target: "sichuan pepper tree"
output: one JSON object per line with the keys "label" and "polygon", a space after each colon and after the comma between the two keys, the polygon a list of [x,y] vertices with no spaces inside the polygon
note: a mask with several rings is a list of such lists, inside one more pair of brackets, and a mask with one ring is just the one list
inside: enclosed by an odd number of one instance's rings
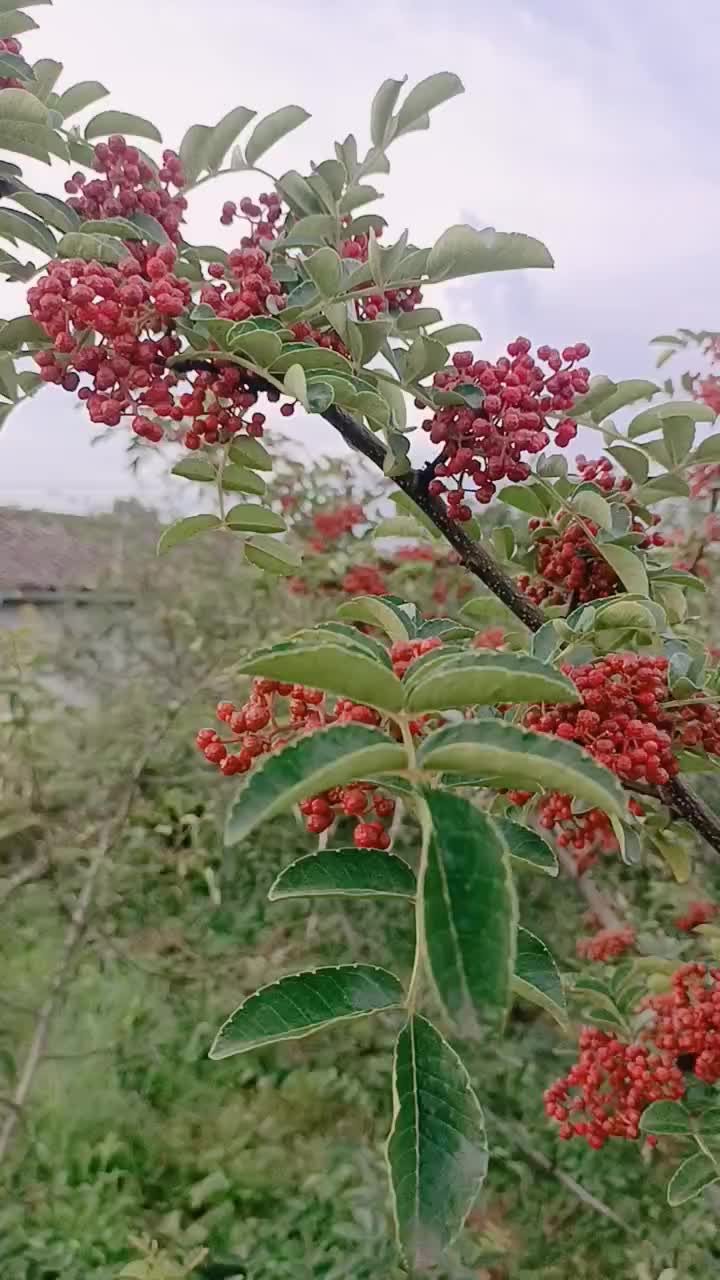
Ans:
{"label": "sichuan pepper tree", "polygon": [[[273,501],[268,418],[318,414],[394,487],[395,514],[378,519],[378,536],[409,539],[418,559],[448,555],[485,588],[448,616],[425,616],[414,603],[373,588],[340,603],[336,617],[238,659],[249,688],[219,704],[216,725],[198,731],[197,748],[225,777],[242,776],[229,801],[225,843],[233,851],[276,815],[296,806],[320,848],[288,865],[269,888],[270,899],[333,894],[400,897],[415,916],[413,972],[404,980],[381,965],[351,963],[291,974],[247,997],[219,1030],[209,1054],[215,1061],[379,1011],[395,1011],[399,1028],[392,1068],[394,1114],[386,1151],[399,1244],[411,1272],[432,1268],[456,1236],[485,1179],[488,1155],[481,1102],[451,1041],[501,1033],[512,1000],[534,1002],[567,1029],[571,999],[586,1018],[576,1065],[545,1094],[545,1110],[563,1138],[579,1137],[597,1149],[608,1140],[681,1135],[689,1152],[670,1180],[669,1201],[677,1205],[717,1179],[720,983],[713,903],[694,903],[681,927],[702,930],[681,965],[637,947],[634,931],[600,905],[602,931],[578,945],[588,962],[609,965],[606,976],[562,976],[546,944],[521,926],[523,876],[570,869],[580,886],[601,856],[683,879],[691,846],[720,855],[720,821],[685,783],[686,774],[717,771],[720,754],[720,679],[704,628],[701,575],[681,566],[654,507],[689,494],[719,455],[720,435],[697,435],[718,409],[706,396],[664,399],[654,382],[591,377],[584,341],[557,348],[519,336],[498,359],[477,358],[474,326],[444,322],[433,287],[467,275],[553,266],[545,245],[527,235],[453,225],[428,249],[387,233],[370,178],[389,173],[389,152],[407,133],[428,128],[430,112],[463,89],[446,71],[413,86],[388,79],[372,101],[368,149],[348,134],[320,164],[274,176],[266,167],[273,145],[308,118],[296,105],[263,116],[237,106],[215,125],[193,124],[174,151],[145,152],[162,139],[151,121],[103,109],[80,127],[73,122],[107,92],[96,81],[58,88],[62,67],[49,59],[29,65],[17,37],[35,25],[25,13],[0,14],[0,144],[5,152],[67,167],[63,196],[33,190],[14,159],[0,160],[2,269],[8,280],[26,282],[28,310],[0,328],[2,416],[48,382],[83,403],[92,425],[130,431],[137,448],[174,447],[173,475],[209,486],[207,508],[172,525],[161,537],[160,554],[201,535],[270,575],[302,580],[307,523],[293,533],[293,501]],[[265,190],[221,205],[228,248],[189,244],[183,232],[191,192],[219,175],[262,176]],[[354,533],[359,512],[335,505],[309,536],[318,543]],[[414,866],[391,850],[400,815],[417,836]],[[495,498],[513,515],[485,539],[477,516]],[[597,433],[601,455],[568,457],[580,424]],[[410,459],[413,431],[431,447],[428,462]],[[349,819],[353,835],[347,848],[328,843]],[[611,415],[631,409],[622,430]]]}

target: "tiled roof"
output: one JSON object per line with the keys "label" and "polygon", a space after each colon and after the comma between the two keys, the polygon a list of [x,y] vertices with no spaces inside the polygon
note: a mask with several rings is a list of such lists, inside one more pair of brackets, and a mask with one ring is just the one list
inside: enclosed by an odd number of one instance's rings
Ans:
{"label": "tiled roof", "polygon": [[65,517],[39,511],[1,510],[0,515],[0,591],[43,591],[92,590],[107,584],[109,558],[107,539],[102,539],[98,544],[97,531],[92,520],[75,519],[69,522]]}

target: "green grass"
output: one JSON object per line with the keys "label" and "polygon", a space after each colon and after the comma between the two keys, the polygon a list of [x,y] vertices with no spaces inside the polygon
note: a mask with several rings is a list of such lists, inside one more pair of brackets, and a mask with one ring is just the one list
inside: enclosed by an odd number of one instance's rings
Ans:
{"label": "green grass", "polygon": [[[222,811],[233,786],[205,767],[191,746],[193,730],[208,721],[215,699],[237,689],[226,669],[243,646],[288,628],[287,608],[228,569],[174,583],[165,594],[151,577],[143,606],[116,624],[130,679],[103,662],[104,641],[69,637],[54,665],[80,667],[98,698],[91,708],[68,716],[36,693],[30,641],[16,692],[28,704],[28,719],[0,728],[5,809],[37,812],[53,862],[52,875],[15,893],[4,908],[0,939],[0,1097],[11,1095],[40,1003],[59,961],[69,911],[102,826],[118,805],[118,790],[143,743],[151,748],[137,797],[100,879],[81,954],[51,1028],[48,1046],[0,1178],[0,1277],[4,1280],[114,1280],[141,1251],[137,1237],[156,1239],[167,1260],[187,1260],[199,1246],[208,1251],[196,1274],[209,1280],[235,1273],[261,1280],[400,1280],[389,1220],[383,1149],[390,1118],[389,1073],[394,1014],[219,1063],[207,1060],[207,1049],[220,1022],[254,987],[300,967],[351,960],[379,961],[406,975],[411,961],[412,923],[405,903],[267,902],[267,890],[278,871],[312,845],[293,817],[276,820],[225,863],[219,841]],[[594,1154],[581,1143],[560,1144],[542,1114],[542,1089],[571,1062],[575,1045],[545,1015],[518,1007],[505,1039],[462,1046],[487,1112],[493,1152],[488,1184],[446,1272],[448,1278],[575,1280],[705,1280],[717,1272],[716,1207],[705,1199],[672,1211],[664,1203],[664,1186],[677,1155],[668,1144],[652,1156],[637,1144],[617,1142]],[[521,883],[522,918],[566,963],[573,958],[579,915],[569,889],[528,873]],[[619,878],[630,909],[641,922],[663,917],[672,909],[674,886],[626,869]],[[620,1227],[536,1163],[538,1152],[624,1220]],[[0,843],[0,875],[34,852],[6,840]],[[194,694],[167,732],[162,727],[168,707],[193,688]],[[289,606],[300,626],[313,607],[301,599]],[[413,859],[414,833],[407,829],[400,852]]]}

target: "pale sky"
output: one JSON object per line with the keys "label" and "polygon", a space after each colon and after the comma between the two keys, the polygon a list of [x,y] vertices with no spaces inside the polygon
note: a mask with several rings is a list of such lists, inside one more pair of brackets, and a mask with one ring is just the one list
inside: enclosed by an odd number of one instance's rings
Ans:
{"label": "pale sky", "polygon": [[[454,221],[527,232],[545,241],[556,259],[556,270],[478,277],[425,293],[452,320],[469,320],[485,335],[481,354],[495,357],[517,333],[558,346],[584,339],[592,346],[591,369],[617,377],[654,375],[650,336],[679,326],[718,328],[720,188],[717,177],[717,60],[720,43],[719,0],[583,0],[490,0],[446,6],[424,0],[351,6],[305,0],[248,6],[233,0],[122,0],[56,0],[53,9],[32,8],[41,30],[23,39],[28,57],[53,57],[65,63],[63,86],[91,77],[105,83],[112,95],[86,115],[110,105],[152,118],[173,147],[191,122],[211,123],[239,103],[265,113],[293,101],[310,110],[313,119],[270,152],[264,161],[275,174],[328,157],[334,140],[351,131],[366,145],[371,96],[384,77],[409,75],[410,84],[439,69],[458,72],[467,92],[437,110],[429,132],[411,135],[391,149],[392,174],[371,179],[387,196],[380,209],[397,235],[408,225],[414,243],[429,244]],[[0,437],[0,503],[74,510],[108,507],[116,496],[135,494],[167,505],[181,480],[165,482],[154,463],[141,486],[128,474],[122,439],[93,449],[94,431],[69,395],[50,388],[8,419]],[[203,187],[191,209],[188,240],[232,245],[231,232],[217,223],[220,204],[261,189],[250,174]],[[344,448],[319,419],[296,419],[288,428],[313,454]],[[3,286],[0,312],[7,317],[25,311],[19,287]],[[60,162],[41,173],[41,188],[58,191],[64,175]]]}

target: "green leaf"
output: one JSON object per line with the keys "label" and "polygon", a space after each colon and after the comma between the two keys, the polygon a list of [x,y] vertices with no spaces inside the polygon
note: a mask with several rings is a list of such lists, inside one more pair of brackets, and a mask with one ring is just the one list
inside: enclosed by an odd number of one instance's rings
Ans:
{"label": "green leaf", "polygon": [[8,88],[0,91],[0,118],[7,121],[11,120],[22,121],[32,124],[48,124],[48,111],[45,105],[35,96],[26,89],[16,88]]}
{"label": "green leaf", "polygon": [[615,445],[606,449],[607,453],[617,461],[636,484],[641,485],[647,480],[649,472],[649,463],[646,455],[637,449],[622,445]]}
{"label": "green leaf", "polygon": [[413,898],[416,890],[415,874],[406,862],[395,855],[378,850],[327,849],[299,858],[279,874],[269,891],[268,898],[273,901],[304,896],[338,896],[361,897],[389,896]]}
{"label": "green leaf", "polygon": [[381,968],[360,964],[325,967],[288,976],[260,989],[251,995],[233,1012],[220,1029],[209,1052],[209,1057],[215,1061],[280,1041],[299,1039],[340,1021],[347,1021],[379,1011],[401,1007],[403,998],[402,988],[396,976]]}
{"label": "green leaf", "polygon": [[293,576],[302,566],[302,559],[294,550],[275,538],[259,533],[246,541],[244,548],[244,554],[247,561],[256,567],[278,576]]}
{"label": "green leaf", "polygon": [[400,92],[406,81],[406,77],[402,80],[388,79],[383,82],[374,97],[371,108],[370,133],[374,148],[382,149],[391,140],[392,132],[392,115]]}
{"label": "green leaf", "polygon": [[628,438],[632,440],[660,429],[667,418],[686,417],[695,422],[712,422],[717,415],[710,407],[699,401],[669,401],[669,402],[650,408],[633,418],[628,427]]}
{"label": "green leaf", "polygon": [[561,978],[552,955],[541,939],[522,927],[518,926],[516,966],[512,986],[515,994],[544,1009],[563,1026],[567,1024],[567,1008]]}
{"label": "green leaf", "polygon": [[109,110],[100,113],[92,118],[85,127],[84,134],[86,140],[116,134],[128,135],[148,138],[159,143],[162,143],[162,135],[154,124],[146,119],[133,114],[114,110]]}
{"label": "green leaf", "polygon": [[54,236],[43,222],[27,213],[6,208],[0,208],[0,236],[7,237],[15,244],[16,239],[31,245],[49,256],[54,257],[56,250],[56,241]]}
{"label": "green leaf", "polygon": [[537,267],[551,267],[555,264],[546,247],[538,240],[522,234],[497,232],[494,228],[476,229],[466,224],[451,226],[436,242],[427,260],[427,273],[433,281],[441,281],[463,276],[489,272]]}
{"label": "green leaf", "polygon": [[464,86],[457,75],[447,72],[440,72],[425,78],[409,92],[396,118],[393,136],[398,137],[415,125],[419,119],[444,102],[455,96],[464,92]]}
{"label": "green leaf", "polygon": [[693,446],[695,437],[695,424],[687,417],[680,416],[664,419],[662,425],[663,441],[667,449],[672,464],[676,465],[684,460],[690,452]]}
{"label": "green leaf", "polygon": [[597,375],[589,380],[589,391],[583,396],[578,398],[573,405],[573,413],[576,417],[580,417],[598,408],[617,391],[617,384],[604,375]]}
{"label": "green leaf", "polygon": [[424,678],[414,683],[406,698],[406,711],[411,715],[477,705],[494,705],[500,703],[520,703],[549,702],[574,703],[580,699],[575,685],[557,669],[529,655],[474,651],[449,655],[445,663],[439,655],[438,662]]}
{"label": "green leaf", "polygon": [[348,376],[352,375],[352,366],[346,358],[333,350],[318,347],[313,344],[299,343],[289,343],[284,346],[282,353],[272,366],[272,373],[283,374],[296,363],[307,370],[333,370]]}
{"label": "green leaf", "polygon": [[213,131],[211,127],[198,123],[190,126],[185,133],[181,141],[178,153],[182,166],[183,173],[188,184],[193,184],[198,178],[204,167],[205,148]]}
{"label": "green leaf", "polygon": [[166,244],[170,243],[170,239],[166,232],[158,220],[143,211],[139,211],[132,214],[129,219],[130,223],[137,228],[143,233],[142,238],[147,239],[156,244]]}
{"label": "green leaf", "polygon": [[107,96],[109,92],[102,83],[95,81],[81,81],[65,90],[54,105],[54,109],[58,111],[64,119],[81,111],[102,97]]}
{"label": "green leaf", "polygon": [[504,487],[497,495],[500,501],[529,515],[542,517],[547,514],[546,506],[536,492],[524,485],[511,484]]}
{"label": "green leaf", "polygon": [[281,248],[322,246],[335,240],[338,227],[337,220],[330,214],[312,214],[298,220],[294,225],[284,236],[280,244]]}
{"label": "green leaf", "polygon": [[339,209],[340,213],[345,214],[351,213],[356,208],[380,198],[381,194],[372,185],[352,184],[346,190],[340,200]]}
{"label": "green leaf", "polygon": [[305,407],[307,407],[307,384],[304,370],[302,364],[294,363],[287,371],[284,376],[283,382],[286,393]]}
{"label": "green leaf", "polygon": [[571,499],[572,506],[579,514],[588,518],[597,524],[603,529],[608,530],[612,528],[612,514],[610,506],[600,493],[591,488],[583,488],[576,492]]}
{"label": "green leaf", "polygon": [[32,346],[46,344],[47,336],[39,324],[29,315],[24,315],[10,320],[0,325],[0,350],[16,352],[25,344]]}
{"label": "green leaf", "polygon": [[434,330],[429,336],[447,347],[462,342],[478,342],[482,340],[482,335],[474,326],[463,323],[456,323]]}
{"label": "green leaf", "polygon": [[635,496],[640,503],[653,503],[669,497],[689,497],[690,491],[687,482],[678,475],[666,474],[651,478],[637,492]]}
{"label": "green leaf", "polygon": [[361,352],[360,363],[365,366],[374,358],[381,349],[392,327],[392,322],[388,320],[378,320],[374,321],[353,322],[352,330],[359,335],[361,342]]}
{"label": "green leaf", "polygon": [[668,1185],[667,1192],[667,1201],[670,1206],[675,1207],[693,1198],[720,1178],[720,1170],[713,1160],[701,1151],[687,1158],[675,1172]]}
{"label": "green leaf", "polygon": [[386,737],[380,730],[353,723],[333,725],[302,736],[289,746],[262,759],[249,774],[238,792],[228,814],[225,835],[226,844],[231,847],[245,838],[260,825],[278,815],[288,811],[298,802],[328,789],[372,776],[401,771],[407,767],[407,754],[405,748]]}
{"label": "green leaf", "polygon": [[272,457],[262,444],[255,438],[243,435],[235,437],[229,449],[230,460],[238,465],[248,467],[254,470],[272,470],[273,462]]}
{"label": "green leaf", "polygon": [[29,262],[24,264],[0,246],[0,274],[6,275],[8,282],[21,281],[28,281],[35,273],[35,267],[33,263]]}
{"label": "green leaf", "polygon": [[515,960],[517,912],[508,848],[491,819],[462,797],[439,789],[424,792],[431,823],[424,896],[425,939],[430,967],[442,1004],[463,1036],[476,1034],[487,1017],[507,1008]]}
{"label": "green leaf", "polygon": [[303,266],[323,297],[330,298],[341,292],[342,270],[341,260],[335,249],[328,245],[318,249],[311,255],[303,260]]}
{"label": "green leaf", "polygon": [[720,434],[716,434],[708,437],[701,442],[696,449],[693,455],[693,462],[700,463],[707,463],[720,462]]}
{"label": "green leaf", "polygon": [[273,112],[259,121],[249,138],[245,151],[247,164],[250,168],[255,165],[258,159],[283,137],[304,123],[309,117],[309,113],[298,106],[290,105]]}
{"label": "green leaf", "polygon": [[254,472],[246,468],[231,462],[225,465],[222,475],[222,486],[225,491],[247,493],[257,496],[263,496],[266,491],[266,485],[264,480]]}
{"label": "green leaf", "polygon": [[18,385],[17,374],[13,360],[9,354],[4,353],[0,355],[0,392],[12,401],[17,401]]}
{"label": "green leaf", "polygon": [[[399,384],[381,377],[378,381],[377,392],[384,399],[390,410],[391,425],[400,432],[404,431],[407,425],[407,405],[405,396]],[[432,525],[428,518],[424,517],[426,522]],[[433,536],[437,536],[438,531],[434,530]]]}
{"label": "green leaf", "polygon": [[203,167],[212,173],[220,168],[229,149],[249,122],[257,115],[255,111],[239,106],[228,112],[210,131],[203,148]]}
{"label": "green leaf", "polygon": [[9,37],[18,35],[38,28],[38,24],[34,20],[24,13],[17,11],[0,13],[0,38],[4,39]]}
{"label": "green leaf", "polygon": [[532,792],[547,790],[571,795],[610,814],[627,817],[626,800],[619,782],[611,772],[598,764],[575,744],[554,738],[550,744],[545,736],[498,719],[481,719],[449,725],[434,732],[422,743],[417,757],[423,770],[470,774],[501,780],[498,787],[526,790]]}
{"label": "green leaf", "polygon": [[673,1101],[657,1101],[650,1104],[643,1112],[640,1118],[639,1127],[641,1132],[657,1135],[683,1135],[690,1134],[694,1128],[690,1115],[685,1107],[681,1102]]}
{"label": "green leaf", "polygon": [[221,521],[217,516],[209,514],[199,514],[176,521],[165,530],[159,540],[157,550],[158,555],[162,554],[174,547],[205,531],[214,530],[221,527]]}
{"label": "green leaf", "polygon": [[56,83],[63,70],[63,64],[53,59],[45,58],[35,62],[32,69],[34,82],[33,90],[42,101],[47,104]]}
{"label": "green leaf", "polygon": [[170,473],[192,481],[201,482],[214,481],[216,477],[216,469],[208,459],[200,457],[191,457],[183,459],[173,466]]}
{"label": "green leaf", "polygon": [[316,193],[305,178],[295,170],[290,170],[276,182],[277,191],[290,207],[295,215],[301,217],[305,215],[321,214],[323,210],[323,204]]}
{"label": "green leaf", "polygon": [[559,868],[557,857],[552,847],[536,832],[520,823],[507,818],[495,817],[494,822],[499,829],[508,846],[513,863],[530,867],[553,877],[558,876]]}
{"label": "green leaf", "polygon": [[393,1122],[386,1147],[398,1241],[412,1273],[424,1274],[438,1261],[459,1232],[481,1189],[487,1169],[488,1155],[483,1114],[466,1070],[456,1053],[427,1020],[414,1014],[401,1032],[396,1043],[393,1067]]}
{"label": "green leaf", "polygon": [[442,319],[441,313],[436,308],[428,307],[417,307],[413,311],[401,314],[395,318],[395,325],[399,332],[406,332],[438,322]]}
{"label": "green leaf", "polygon": [[85,221],[81,223],[78,229],[80,233],[106,235],[119,238],[125,240],[129,239],[134,240],[143,239],[140,230],[129,221],[121,218],[103,219]]}
{"label": "green leaf", "polygon": [[53,196],[28,191],[13,193],[12,197],[13,201],[29,211],[51,226],[62,232],[69,232],[74,230],[80,225],[80,220],[77,214],[62,201]]}
{"label": "green leaf", "polygon": [[334,401],[334,388],[330,382],[323,380],[308,383],[307,394],[307,407],[310,413],[324,414]]}
{"label": "green leaf", "polygon": [[393,642],[402,642],[411,639],[415,634],[418,616],[415,606],[393,597],[361,596],[343,604],[335,611],[338,617],[352,621],[365,623],[378,627],[386,633]]}
{"label": "green leaf", "polygon": [[101,262],[114,264],[127,257],[127,251],[122,242],[114,238],[98,235],[91,235],[79,232],[70,232],[62,237],[57,245],[56,252],[58,258],[80,258],[86,261],[96,260]]}
{"label": "green leaf", "polygon": [[399,711],[402,705],[402,685],[393,672],[369,656],[362,655],[354,646],[349,649],[343,638],[315,632],[315,641],[290,641],[249,654],[237,668],[241,673],[301,684],[386,711]]}
{"label": "green leaf", "polygon": [[9,53],[5,51],[0,51],[0,74],[3,78],[16,79],[29,82],[33,82],[33,68],[19,55]]}
{"label": "green leaf", "polygon": [[269,369],[281,354],[282,348],[282,342],[275,332],[256,329],[242,333],[233,332],[232,343],[232,349],[248,355],[253,363],[264,369]]}
{"label": "green leaf", "polygon": [[313,642],[317,642],[317,633],[329,633],[331,637],[342,637],[344,642],[358,648],[378,661],[388,669],[392,669],[392,662],[387,649],[382,643],[370,636],[360,631],[355,627],[341,622],[330,621],[319,623],[316,627],[295,633],[292,639],[309,637]]}
{"label": "green leaf", "polygon": [[703,1136],[714,1137],[720,1134],[720,1106],[712,1106],[703,1111],[699,1116],[693,1117],[694,1130]]}
{"label": "green leaf", "polygon": [[285,532],[287,527],[285,521],[273,511],[257,504],[241,503],[233,506],[227,513],[225,517],[225,525],[234,530],[273,534]]}
{"label": "green leaf", "polygon": [[620,579],[627,591],[639,595],[648,596],[649,590],[647,575],[643,562],[637,554],[626,548],[606,543],[600,543],[597,548],[601,555],[611,566]]}
{"label": "green leaf", "polygon": [[649,399],[661,389],[652,382],[641,379],[627,379],[617,383],[614,390],[605,398],[591,414],[594,422],[599,423],[621,409],[641,399]]}

